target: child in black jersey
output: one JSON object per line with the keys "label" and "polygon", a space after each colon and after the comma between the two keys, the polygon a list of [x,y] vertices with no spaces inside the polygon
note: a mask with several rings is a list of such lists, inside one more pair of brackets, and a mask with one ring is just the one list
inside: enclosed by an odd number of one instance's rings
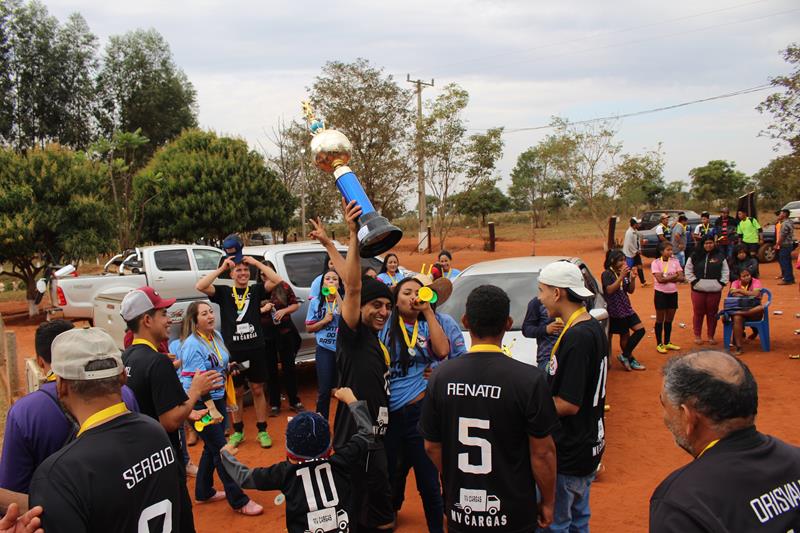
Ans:
{"label": "child in black jersey", "polygon": [[317,413],[303,412],[293,418],[289,423],[286,436],[287,460],[270,466],[251,469],[239,462],[234,456],[239,451],[231,446],[225,446],[221,453],[224,465],[229,474],[244,489],[279,490],[286,496],[286,525],[289,533],[303,533],[307,531],[349,532],[351,520],[355,525],[356,518],[352,516],[351,493],[351,473],[360,466],[363,470],[367,449],[374,442],[373,423],[365,402],[357,400],[350,388],[344,387],[336,390],[335,397],[341,402],[346,403],[359,429],[344,446],[339,447],[334,455],[331,445],[328,421]]}

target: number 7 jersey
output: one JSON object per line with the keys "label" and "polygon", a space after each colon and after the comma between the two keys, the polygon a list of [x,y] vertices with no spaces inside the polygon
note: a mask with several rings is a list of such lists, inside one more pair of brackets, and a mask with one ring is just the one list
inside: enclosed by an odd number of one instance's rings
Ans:
{"label": "number 7 jersey", "polygon": [[442,474],[446,513],[450,533],[493,531],[508,533],[530,531],[536,526],[537,514],[535,483],[531,468],[528,438],[546,438],[558,425],[554,404],[543,372],[535,367],[512,359],[499,352],[472,352],[459,358],[446,361],[435,370],[429,381],[420,424],[421,433],[427,441],[440,443],[442,448]]}

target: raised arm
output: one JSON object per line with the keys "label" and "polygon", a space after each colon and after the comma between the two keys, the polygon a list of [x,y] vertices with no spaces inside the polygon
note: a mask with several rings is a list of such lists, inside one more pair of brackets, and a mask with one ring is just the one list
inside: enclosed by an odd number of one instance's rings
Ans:
{"label": "raised arm", "polygon": [[357,237],[358,226],[356,221],[362,212],[355,200],[346,205],[342,202],[346,221],[350,232],[347,255],[342,275],[344,276],[345,296],[343,301],[341,314],[343,319],[351,329],[356,330],[360,321],[361,293],[362,286],[358,236]]}
{"label": "raised arm", "polygon": [[231,269],[232,270],[235,266],[233,262],[230,258],[226,258],[220,267],[206,275],[197,282],[195,288],[199,291],[211,297],[213,297],[215,293],[215,289],[213,285],[214,281],[227,270]]}
{"label": "raised arm", "polygon": [[336,248],[333,242],[327,234],[323,224],[319,218],[315,219],[308,219],[313,229],[310,233],[310,236],[320,242],[326,250],[330,259],[334,266],[334,270],[342,276],[345,274],[345,260]]}

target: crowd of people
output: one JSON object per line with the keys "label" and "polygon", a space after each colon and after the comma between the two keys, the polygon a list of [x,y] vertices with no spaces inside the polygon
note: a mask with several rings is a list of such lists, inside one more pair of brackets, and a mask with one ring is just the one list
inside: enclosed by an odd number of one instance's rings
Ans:
{"label": "crowd of people", "polygon": [[[591,488],[606,449],[605,401],[613,335],[619,336],[619,362],[628,370],[646,369],[634,354],[646,331],[628,296],[644,283],[641,253],[626,233],[625,248],[608,253],[600,281],[609,312],[609,332],[587,311],[586,300],[594,297],[577,265],[561,260],[542,268],[521,331],[538,340],[537,365],[529,365],[508,357],[502,339],[513,323],[509,295],[494,285],[480,285],[469,294],[461,321],[469,336],[468,344],[455,318],[436,311],[451,295],[455,270],[450,252],[443,251],[427,274],[402,271],[396,254],[387,254],[380,272],[360,266],[357,222],[361,208],[355,202],[342,206],[349,229],[348,252],[343,258],[317,219],[311,234],[329,253],[322,272],[312,285],[305,327],[315,335],[318,392],[315,410],[306,410],[298,396],[293,363],[300,335],[289,317],[300,307],[290,285],[270,266],[243,255],[241,240],[233,235],[223,243],[227,256],[219,268],[197,282],[197,289],[209,297],[189,304],[179,338],[170,340],[167,310],[174,302],[146,286],[128,293],[120,310],[130,332],[129,345],[121,355],[113,339],[99,328],[78,329],[59,319],[42,325],[36,332],[37,362],[47,376],[39,390],[17,401],[9,412],[0,466],[0,500],[7,509],[0,531],[29,532],[131,531],[195,531],[192,507],[226,499],[233,511],[250,517],[265,512],[244,490],[280,490],[285,500],[287,531],[391,532],[397,525],[412,467],[429,532],[588,532]],[[729,352],[708,350],[677,355],[666,362],[660,398],[667,428],[693,461],[664,480],[651,497],[650,531],[786,531],[800,524],[800,450],[755,430],[758,388],[746,364]],[[687,238],[688,229],[663,228],[658,257],[652,263],[657,351],[680,351],[671,339],[680,283],[691,283],[695,342],[714,344],[718,318],[732,321],[734,354],[741,351],[746,320],[757,319],[762,293],[747,241],[738,249],[732,222],[723,222],[724,243],[704,212],[694,251],[683,261],[672,237]],[[246,465],[236,457],[246,437],[242,414],[245,385],[253,396],[258,446],[272,447],[267,418],[280,412],[282,387],[294,414],[283,437],[287,459],[268,465]],[[198,466],[189,463],[186,432],[194,425],[203,447]],[[755,305],[730,307],[726,300],[747,298]],[[196,475],[193,501],[188,492],[186,478]],[[721,292],[734,278],[720,313]],[[331,428],[330,398],[337,400]],[[632,218],[629,232],[635,235],[639,221]],[[788,231],[777,244],[792,242]],[[251,284],[251,267],[261,278]],[[233,285],[217,282],[228,274]]]}

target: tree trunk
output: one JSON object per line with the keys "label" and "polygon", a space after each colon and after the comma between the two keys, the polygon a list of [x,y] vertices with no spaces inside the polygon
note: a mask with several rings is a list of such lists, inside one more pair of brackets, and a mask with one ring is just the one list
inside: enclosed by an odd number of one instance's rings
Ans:
{"label": "tree trunk", "polygon": [[36,288],[36,280],[30,278],[25,280],[26,286],[26,298],[28,306],[28,311],[29,317],[33,318],[39,314],[38,306],[36,303],[36,299],[38,295],[38,292]]}

